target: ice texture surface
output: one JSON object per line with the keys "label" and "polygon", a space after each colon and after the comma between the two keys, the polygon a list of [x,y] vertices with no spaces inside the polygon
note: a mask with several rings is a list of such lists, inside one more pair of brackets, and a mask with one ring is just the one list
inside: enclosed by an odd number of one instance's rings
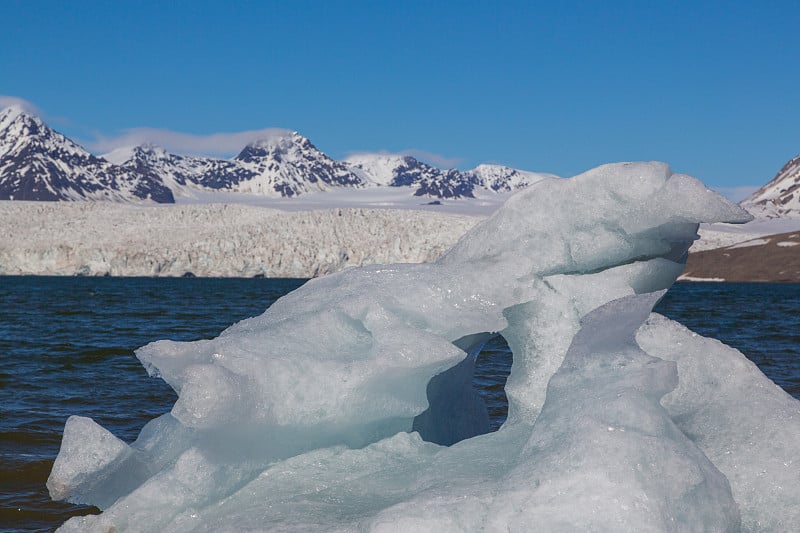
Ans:
{"label": "ice texture surface", "polygon": [[[689,176],[673,174],[662,162],[606,165],[569,179],[545,179],[514,195],[490,218],[474,227],[436,263],[360,267],[313,280],[276,302],[263,315],[234,324],[215,339],[186,343],[158,341],[136,351],[149,373],[167,381],[179,394],[172,411],[150,422],[129,447],[86,419],[70,419],[48,485],[54,498],[99,504],[103,514],[70,519],[60,531],[683,531],[788,530],[800,521],[800,463],[795,459],[800,430],[800,404],[775,386],[738,352],[649,312],[679,274],[700,222],[746,222],[751,216]],[[506,386],[510,415],[499,431],[490,433],[485,408],[472,386],[472,370],[483,343],[497,333],[506,339],[515,359]]]}

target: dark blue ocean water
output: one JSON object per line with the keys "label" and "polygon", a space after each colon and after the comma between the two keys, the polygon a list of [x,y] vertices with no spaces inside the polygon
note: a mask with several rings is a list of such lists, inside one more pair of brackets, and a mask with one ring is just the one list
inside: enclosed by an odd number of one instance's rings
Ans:
{"label": "dark blue ocean water", "polygon": [[[303,280],[256,279],[0,277],[0,531],[51,531],[72,514],[86,514],[90,509],[50,501],[44,484],[58,450],[65,420],[71,413],[91,417],[129,443],[147,421],[169,410],[176,397],[162,380],[149,378],[132,351],[156,339],[192,340],[214,337],[233,322],[259,314],[280,296],[302,284]],[[800,284],[751,284],[677,283],[656,309],[704,335],[714,337],[741,350],[794,397],[800,396]],[[502,339],[496,339],[483,349],[475,379],[486,398],[495,428],[505,419],[504,381],[512,359]]]}

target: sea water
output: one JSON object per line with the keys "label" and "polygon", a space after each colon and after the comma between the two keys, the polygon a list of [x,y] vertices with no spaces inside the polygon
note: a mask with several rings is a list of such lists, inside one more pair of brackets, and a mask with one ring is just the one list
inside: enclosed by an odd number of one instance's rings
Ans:
{"label": "sea water", "polygon": [[[190,340],[214,337],[233,322],[259,314],[279,297],[302,284],[305,280],[265,279],[13,277],[0,277],[0,531],[51,531],[71,515],[98,511],[91,508],[51,502],[44,485],[60,445],[64,422],[70,414],[89,416],[124,440],[132,442],[146,421],[170,410],[176,395],[162,380],[149,378],[132,350],[157,339]],[[753,360],[767,375],[796,398],[800,398],[800,284],[677,283],[655,310],[676,320],[703,335],[716,338],[742,351]],[[475,382],[487,402],[494,430],[505,420],[506,406],[503,388],[512,358],[501,337],[486,344],[478,360]]]}

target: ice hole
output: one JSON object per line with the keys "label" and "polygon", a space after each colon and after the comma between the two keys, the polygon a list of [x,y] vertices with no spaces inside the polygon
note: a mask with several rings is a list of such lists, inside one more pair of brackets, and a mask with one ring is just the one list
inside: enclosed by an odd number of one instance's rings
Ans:
{"label": "ice hole", "polygon": [[497,431],[504,423],[508,414],[508,401],[505,390],[506,382],[510,373],[513,359],[512,353],[504,337],[497,335],[486,341],[477,358],[473,378],[473,385],[483,398],[487,407],[490,421],[490,431]]}
{"label": "ice hole", "polygon": [[457,365],[433,377],[427,387],[429,408],[414,419],[413,430],[419,432],[424,440],[448,446],[474,436],[497,431],[506,420],[508,408],[505,386],[512,365],[512,354],[503,336],[489,333],[481,333],[460,339],[454,343],[467,351],[467,357]]}

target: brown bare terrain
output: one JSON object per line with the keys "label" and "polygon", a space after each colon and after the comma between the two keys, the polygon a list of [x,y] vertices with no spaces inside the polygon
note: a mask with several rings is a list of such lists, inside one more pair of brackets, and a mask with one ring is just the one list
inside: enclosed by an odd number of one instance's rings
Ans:
{"label": "brown bare terrain", "polygon": [[800,231],[781,234],[770,235],[745,241],[734,245],[690,254],[683,274],[682,279],[700,280],[705,279],[734,282],[800,282]]}

